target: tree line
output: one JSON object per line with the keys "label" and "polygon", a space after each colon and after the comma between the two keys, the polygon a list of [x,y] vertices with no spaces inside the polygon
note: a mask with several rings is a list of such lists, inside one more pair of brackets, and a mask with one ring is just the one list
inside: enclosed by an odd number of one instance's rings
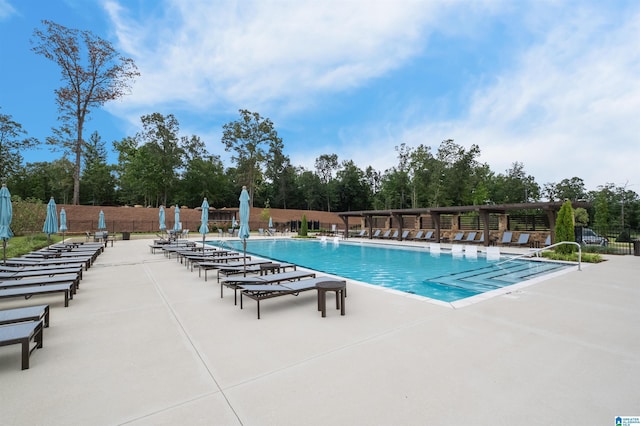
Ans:
{"label": "tree line", "polygon": [[587,200],[594,204],[590,219],[600,226],[621,225],[637,228],[640,221],[639,195],[623,186],[608,183],[588,192],[581,177],[572,177],[541,185],[525,171],[524,164],[516,161],[506,172],[496,173],[487,164],[479,162],[480,147],[476,145],[466,148],[451,139],[443,140],[436,149],[424,144],[413,147],[401,142],[395,149],[398,164],[382,172],[369,166],[362,170],[350,159],[341,159],[333,152],[316,157],[313,170],[292,164],[272,121],[256,112],[240,109],[238,119],[223,125],[221,148],[231,153],[231,165],[224,165],[219,155],[208,152],[200,136],[180,134],[179,120],[172,114],[153,113],[141,116],[141,131],[112,143],[118,158],[117,164],[108,164],[106,144],[97,131],[85,139],[83,129],[89,111],[126,94],[138,72],[132,59],[120,56],[110,43],[89,32],[70,29],[49,21],[43,21],[45,29],[34,29],[33,51],[58,65],[64,86],[55,90],[60,118],[45,142],[64,152],[61,158],[46,162],[24,163],[20,151],[43,143],[27,136],[27,131],[9,115],[0,112],[0,176],[16,197],[46,202],[52,195],[60,203],[103,205],[186,205],[195,208],[206,197],[211,207],[237,206],[241,187],[247,186],[252,204],[257,207],[339,211],[394,209],[489,204],[523,203],[542,200]]}
{"label": "tree line", "polygon": [[[96,205],[185,205],[196,208],[205,196],[212,207],[235,207],[242,185],[250,189],[253,206],[263,207],[334,211],[372,210],[491,204],[523,203],[544,200],[587,200],[594,204],[589,220],[603,226],[620,224],[637,228],[640,216],[640,200],[637,194],[627,188],[608,183],[588,192],[581,177],[573,177],[541,185],[525,171],[523,163],[515,162],[504,173],[495,173],[487,164],[478,162],[481,151],[476,145],[466,148],[450,139],[441,142],[435,151],[425,145],[411,147],[403,143],[395,147],[397,164],[387,170],[361,169],[350,159],[341,159],[334,153],[321,155],[315,159],[313,171],[293,164],[284,152],[284,144],[270,120],[247,110],[240,110],[240,118],[224,125],[221,147],[232,152],[232,166],[225,166],[218,155],[208,152],[202,139],[196,135],[182,135],[176,116],[155,113],[141,117],[141,131],[112,144],[119,158],[117,164],[108,164],[106,144],[97,132],[91,134],[83,150],[83,165],[80,175],[80,203]],[[27,133],[9,115],[0,114],[0,172],[14,195],[46,202],[52,195],[60,203],[70,203],[73,198],[74,164],[66,156],[49,162],[23,163],[19,153],[20,143],[34,145],[34,140],[24,137]]]}

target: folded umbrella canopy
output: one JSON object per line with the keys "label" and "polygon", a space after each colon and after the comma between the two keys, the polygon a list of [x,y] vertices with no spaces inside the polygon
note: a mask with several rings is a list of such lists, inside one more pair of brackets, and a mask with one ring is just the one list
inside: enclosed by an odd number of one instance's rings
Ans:
{"label": "folded umbrella canopy", "polygon": [[101,210],[99,214],[98,227],[99,230],[104,230],[107,228],[106,225],[104,212]]}
{"label": "folded umbrella canopy", "polygon": [[244,264],[244,270],[246,275],[246,239],[250,238],[249,219],[250,210],[249,203],[249,196],[245,186],[243,186],[239,199],[240,202],[239,207],[240,224],[238,236],[243,240]]}
{"label": "folded umbrella canopy", "polygon": [[56,204],[52,196],[47,206],[47,212],[43,228],[43,232],[47,234],[47,238],[50,244],[51,234],[54,234],[58,232],[58,224],[57,209]]}
{"label": "folded umbrella canopy", "polygon": [[64,208],[61,208],[60,215],[60,225],[59,229],[61,233],[62,231],[63,240],[64,242],[64,234],[67,230],[66,219],[66,212]]}
{"label": "folded umbrella canopy", "polygon": [[199,231],[202,235],[203,241],[202,240],[203,246],[204,249],[205,240],[205,236],[209,231],[208,224],[209,210],[209,206],[208,202],[206,198],[204,198],[201,208],[202,208],[201,215],[201,225],[199,229]]}
{"label": "folded umbrella canopy", "polygon": [[181,230],[180,215],[180,209],[178,205],[175,206],[174,220],[175,220],[173,229],[176,233],[180,231]]}
{"label": "folded umbrella canopy", "polygon": [[159,230],[161,231],[165,231],[166,229],[166,225],[165,220],[166,222],[165,211],[164,206],[161,205],[159,209]]}
{"label": "folded umbrella canopy", "polygon": [[10,228],[12,217],[12,209],[11,196],[9,191],[5,184],[3,184],[0,190],[0,239],[2,239],[3,245],[3,255],[4,263],[6,263],[6,249],[7,241],[14,235]]}

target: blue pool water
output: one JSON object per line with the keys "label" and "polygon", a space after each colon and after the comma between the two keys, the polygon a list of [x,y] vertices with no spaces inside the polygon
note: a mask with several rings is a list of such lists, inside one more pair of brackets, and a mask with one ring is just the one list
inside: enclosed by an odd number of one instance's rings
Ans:
{"label": "blue pool water", "polygon": [[[570,266],[566,264],[520,260],[504,263],[500,261],[488,260],[482,255],[472,258],[452,255],[448,250],[436,255],[423,248],[375,245],[358,242],[354,243],[310,240],[288,239],[277,240],[269,239],[248,239],[247,244],[247,253],[279,261],[292,263],[314,270],[422,296],[446,302],[453,302],[540,276]],[[242,242],[237,240],[224,241],[223,245],[242,252]]]}

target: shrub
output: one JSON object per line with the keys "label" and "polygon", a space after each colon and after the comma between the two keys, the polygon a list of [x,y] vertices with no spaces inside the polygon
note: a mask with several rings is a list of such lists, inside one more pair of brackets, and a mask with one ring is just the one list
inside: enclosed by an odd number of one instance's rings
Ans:
{"label": "shrub", "polygon": [[304,215],[302,216],[301,227],[298,234],[300,236],[306,237],[308,233],[308,225],[306,217],[306,215]]}
{"label": "shrub", "polygon": [[631,242],[631,239],[629,230],[623,230],[618,236],[616,239],[616,242]]}
{"label": "shrub", "polygon": [[[555,228],[555,238],[556,242],[564,241],[575,242],[574,225],[574,218],[573,209],[570,201],[566,201],[561,207],[558,213]],[[577,248],[573,245],[561,245],[555,248],[557,252],[563,254],[568,254],[573,253]]]}

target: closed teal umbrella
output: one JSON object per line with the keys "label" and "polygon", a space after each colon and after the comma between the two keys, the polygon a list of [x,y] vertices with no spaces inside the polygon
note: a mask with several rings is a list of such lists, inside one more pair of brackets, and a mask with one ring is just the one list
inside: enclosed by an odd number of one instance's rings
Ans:
{"label": "closed teal umbrella", "polygon": [[64,208],[61,208],[60,215],[60,225],[59,229],[63,236],[63,242],[64,240],[64,234],[67,230],[66,219],[66,212]]}
{"label": "closed teal umbrella", "polygon": [[239,199],[240,202],[239,207],[240,224],[238,236],[243,240],[244,262],[244,266],[245,274],[246,276],[246,239],[250,238],[249,219],[250,210],[249,205],[249,196],[245,186],[243,186]]}
{"label": "closed teal umbrella", "polygon": [[6,263],[6,249],[7,241],[14,235],[10,228],[12,217],[12,210],[11,195],[5,184],[3,184],[0,190],[0,239],[2,239],[3,245],[3,257],[5,265]]}
{"label": "closed teal umbrella", "polygon": [[202,235],[203,241],[203,248],[204,250],[205,238],[206,235],[209,231],[208,224],[209,210],[209,206],[208,202],[206,198],[204,198],[201,208],[202,208],[201,215],[201,225],[199,229],[199,231]]}
{"label": "closed teal umbrella", "polygon": [[104,212],[101,210],[99,214],[98,229],[100,230],[104,230],[108,227],[106,225]]}
{"label": "closed teal umbrella", "polygon": [[165,215],[165,211],[164,206],[161,205],[159,209],[159,227],[160,231],[162,231],[166,230],[166,225],[165,221],[166,221]]}
{"label": "closed teal umbrella", "polygon": [[180,215],[180,209],[178,205],[175,206],[174,221],[175,219],[174,224],[173,230],[177,232],[181,230]]}
{"label": "closed teal umbrella", "polygon": [[269,217],[268,226],[269,228],[273,228],[273,226],[272,217]]}
{"label": "closed teal umbrella", "polygon": [[54,234],[58,232],[58,224],[57,209],[56,204],[53,197],[51,197],[49,202],[47,206],[47,212],[43,228],[43,232],[47,234],[48,241],[50,242],[50,238],[51,234]]}

